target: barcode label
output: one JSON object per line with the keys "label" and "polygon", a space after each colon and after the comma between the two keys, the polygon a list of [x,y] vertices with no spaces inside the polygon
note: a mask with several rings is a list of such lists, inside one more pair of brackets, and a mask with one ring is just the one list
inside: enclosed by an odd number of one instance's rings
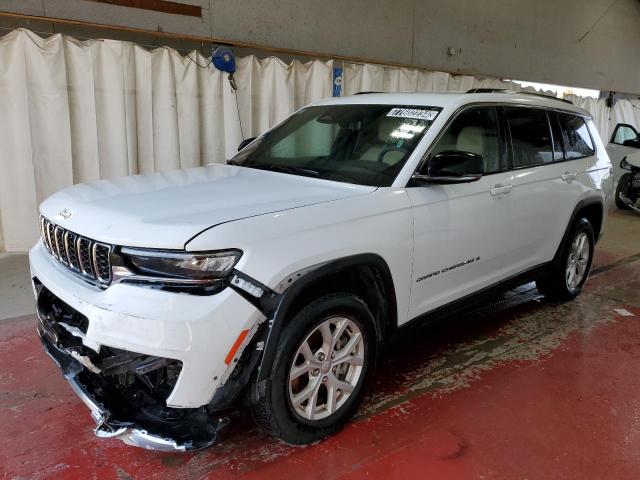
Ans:
{"label": "barcode label", "polygon": [[439,111],[435,110],[420,109],[404,108],[392,108],[386,117],[396,117],[416,119],[422,120],[433,121],[438,115]]}

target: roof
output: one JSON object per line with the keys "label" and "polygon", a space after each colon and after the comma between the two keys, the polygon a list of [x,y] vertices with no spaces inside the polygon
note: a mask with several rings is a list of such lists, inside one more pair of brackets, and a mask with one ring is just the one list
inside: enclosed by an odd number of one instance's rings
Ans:
{"label": "roof", "polygon": [[478,103],[510,103],[524,105],[538,106],[577,113],[585,116],[592,117],[588,111],[563,100],[551,97],[523,92],[501,91],[471,91],[469,92],[440,92],[418,93],[379,93],[375,92],[358,94],[350,96],[332,98],[320,101],[315,105],[344,104],[380,104],[422,106],[436,106],[445,109],[456,109],[467,104]]}

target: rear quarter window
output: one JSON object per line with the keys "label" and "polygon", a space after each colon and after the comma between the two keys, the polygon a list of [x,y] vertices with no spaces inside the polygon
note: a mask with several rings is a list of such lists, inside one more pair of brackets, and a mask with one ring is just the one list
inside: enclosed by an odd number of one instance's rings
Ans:
{"label": "rear quarter window", "polygon": [[582,158],[594,155],[595,151],[593,142],[584,118],[580,116],[566,113],[558,113],[558,117],[562,131],[565,149],[565,155],[567,160]]}

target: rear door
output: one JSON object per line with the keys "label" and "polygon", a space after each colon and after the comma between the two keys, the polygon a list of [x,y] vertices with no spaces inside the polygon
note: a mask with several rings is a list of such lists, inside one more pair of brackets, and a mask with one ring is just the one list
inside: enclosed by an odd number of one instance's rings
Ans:
{"label": "rear door", "polygon": [[632,125],[626,124],[618,124],[615,128],[609,143],[606,148],[610,158],[614,171],[614,180],[617,181],[624,172],[620,167],[620,163],[627,155],[640,152],[640,137],[637,131]]}
{"label": "rear door", "polygon": [[534,107],[516,107],[506,106],[502,108],[510,137],[514,170],[511,206],[512,238],[514,242],[508,259],[510,274],[516,274],[550,261],[555,254],[574,208],[585,189],[581,183],[589,164],[589,160],[595,153],[592,140],[583,117],[576,114],[556,112]]}

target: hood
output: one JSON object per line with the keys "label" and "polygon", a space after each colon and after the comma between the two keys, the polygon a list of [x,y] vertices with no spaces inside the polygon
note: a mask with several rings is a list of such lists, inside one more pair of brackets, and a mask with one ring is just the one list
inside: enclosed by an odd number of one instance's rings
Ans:
{"label": "hood", "polygon": [[372,192],[376,187],[354,185],[228,165],[211,165],[202,167],[126,177],[76,185],[62,190],[49,197],[40,206],[41,213],[51,221],[71,231],[99,241],[117,245],[155,248],[182,249],[189,240],[204,230],[219,224],[254,216],[331,201]]}

